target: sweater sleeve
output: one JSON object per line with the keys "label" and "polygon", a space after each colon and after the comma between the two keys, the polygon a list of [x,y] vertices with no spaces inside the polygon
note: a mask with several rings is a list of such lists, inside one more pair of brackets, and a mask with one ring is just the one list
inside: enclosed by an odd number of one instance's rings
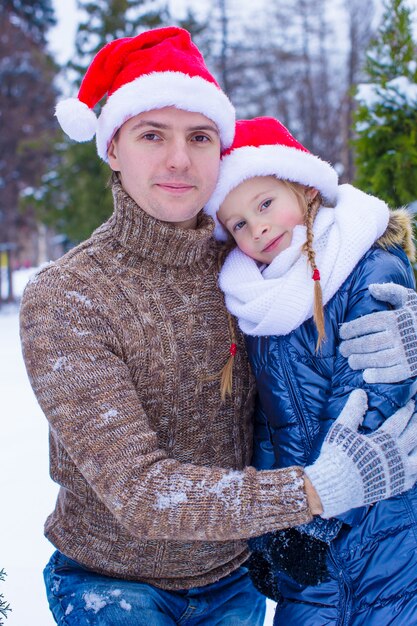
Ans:
{"label": "sweater sleeve", "polygon": [[79,485],[80,493],[88,487],[118,521],[134,536],[144,539],[201,540],[226,540],[246,538],[279,528],[300,524],[311,519],[303,486],[303,472],[297,467],[274,471],[257,471],[251,466],[241,471],[183,463],[171,457],[158,444],[158,434],[153,430],[133,381],[118,334],[99,297],[83,280],[54,265],[41,272],[25,290],[21,308],[21,336],[24,359],[31,384],[53,434],[70,459],[74,485]]}

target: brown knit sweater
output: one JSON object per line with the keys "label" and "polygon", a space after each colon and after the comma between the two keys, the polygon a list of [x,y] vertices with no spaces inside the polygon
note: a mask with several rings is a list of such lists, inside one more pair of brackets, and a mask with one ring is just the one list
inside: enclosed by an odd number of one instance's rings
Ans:
{"label": "brown knit sweater", "polygon": [[197,230],[183,230],[155,220],[140,209],[116,182],[114,186],[115,213],[91,238],[39,272],[25,290],[21,310],[21,333],[24,356],[31,384],[50,425],[50,475],[61,486],[55,510],[46,521],[45,534],[61,552],[98,572],[112,576],[145,581],[167,589],[189,588],[214,582],[237,568],[248,556],[245,539],[280,527],[308,522],[311,517],[306,502],[300,468],[258,472],[250,467],[254,389],[242,338],[238,333],[232,397],[221,403],[218,373],[227,361],[230,343],[227,316],[217,282],[217,247],[212,237],[213,221],[201,215]]}

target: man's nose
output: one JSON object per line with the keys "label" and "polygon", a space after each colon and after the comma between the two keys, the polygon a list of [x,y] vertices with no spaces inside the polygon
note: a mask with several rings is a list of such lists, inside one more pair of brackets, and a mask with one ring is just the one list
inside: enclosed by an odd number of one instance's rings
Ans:
{"label": "man's nose", "polygon": [[186,170],[190,167],[191,163],[190,152],[190,148],[188,144],[185,140],[177,139],[172,141],[168,147],[167,158],[167,165],[169,169],[174,170]]}

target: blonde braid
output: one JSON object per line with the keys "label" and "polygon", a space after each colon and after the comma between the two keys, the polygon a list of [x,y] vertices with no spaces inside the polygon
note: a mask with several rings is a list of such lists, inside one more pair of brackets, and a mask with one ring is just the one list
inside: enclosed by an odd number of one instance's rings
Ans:
{"label": "blonde braid", "polygon": [[313,226],[314,220],[321,205],[321,198],[319,193],[311,201],[307,202],[307,207],[305,219],[305,223],[307,231],[307,240],[304,246],[304,251],[306,254],[311,267],[313,271],[314,289],[314,304],[313,317],[318,333],[318,337],[316,345],[316,353],[319,349],[325,338],[324,311],[323,306],[322,288],[320,282],[320,275],[316,263],[315,252],[313,246],[314,233],[313,232]]}
{"label": "blonde braid", "polygon": [[235,329],[232,316],[228,311],[227,313],[228,318],[229,334],[231,343],[229,350],[229,357],[225,365],[220,372],[220,382],[221,398],[223,402],[227,395],[231,395],[232,391],[233,375],[233,366],[237,349]]}

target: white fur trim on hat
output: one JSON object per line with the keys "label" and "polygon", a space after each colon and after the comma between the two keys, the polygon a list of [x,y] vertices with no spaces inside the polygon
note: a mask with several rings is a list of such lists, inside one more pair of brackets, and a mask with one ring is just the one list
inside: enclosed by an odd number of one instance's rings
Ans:
{"label": "white fur trim on hat", "polygon": [[219,178],[215,191],[205,207],[205,212],[215,220],[216,226],[214,234],[217,239],[224,241],[227,237],[227,233],[218,221],[216,214],[219,208],[228,194],[243,181],[258,176],[268,176],[273,175],[279,179],[295,182],[318,189],[324,198],[332,205],[336,203],[338,184],[338,175],[334,169],[329,163],[310,153],[298,149],[280,145],[264,145],[259,147],[249,146],[237,148],[223,158],[221,165]]}
{"label": "white fur trim on hat", "polygon": [[68,136],[75,141],[82,142],[91,140],[95,136],[97,125],[97,118],[93,112],[87,105],[76,98],[68,98],[57,103],[55,114],[61,127]]}
{"label": "white fur trim on hat", "polygon": [[215,123],[219,130],[222,147],[227,148],[232,144],[235,128],[235,110],[225,93],[214,84],[198,76],[191,76],[178,72],[154,72],[142,76],[120,87],[107,100],[98,119],[96,139],[98,154],[103,160],[107,162],[107,150],[110,142],[115,133],[122,124],[130,118],[142,112],[171,106],[188,111],[200,113],[204,115]]}

